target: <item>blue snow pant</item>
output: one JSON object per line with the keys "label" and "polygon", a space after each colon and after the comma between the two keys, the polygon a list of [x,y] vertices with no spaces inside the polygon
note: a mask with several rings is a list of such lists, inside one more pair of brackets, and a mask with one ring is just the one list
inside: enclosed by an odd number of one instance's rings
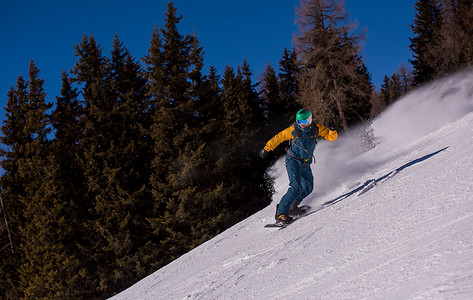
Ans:
{"label": "blue snow pant", "polygon": [[283,214],[288,215],[291,205],[295,201],[301,202],[306,197],[313,191],[314,183],[314,178],[311,170],[310,163],[303,164],[305,163],[289,156],[287,156],[286,161],[286,168],[288,173],[289,181],[289,189],[280,201],[277,212],[279,214]]}

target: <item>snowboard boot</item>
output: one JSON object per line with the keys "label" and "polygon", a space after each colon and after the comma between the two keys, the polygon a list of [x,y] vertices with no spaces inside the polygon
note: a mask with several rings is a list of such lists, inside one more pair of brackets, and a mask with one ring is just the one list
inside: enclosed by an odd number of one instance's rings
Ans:
{"label": "snowboard boot", "polygon": [[278,214],[277,212],[279,205],[279,203],[276,207],[276,213],[275,215],[276,223],[289,224],[293,221],[293,218],[288,215],[284,214]]}
{"label": "snowboard boot", "polygon": [[276,223],[278,223],[286,225],[292,223],[294,219],[291,217],[287,215],[283,214],[277,214],[276,217]]}
{"label": "snowboard boot", "polygon": [[300,202],[298,201],[294,201],[291,206],[290,208],[289,215],[294,216],[299,216],[305,213],[306,211],[306,207],[299,207]]}

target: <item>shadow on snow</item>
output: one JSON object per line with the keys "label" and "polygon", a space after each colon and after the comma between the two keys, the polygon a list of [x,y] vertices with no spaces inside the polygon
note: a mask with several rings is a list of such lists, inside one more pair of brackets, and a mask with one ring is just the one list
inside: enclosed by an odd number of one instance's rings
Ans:
{"label": "shadow on snow", "polygon": [[445,148],[416,159],[400,167],[377,179],[372,179],[368,180],[363,184],[347,193],[327,202],[323,203],[316,211],[333,205],[355,194],[359,196],[365,193],[369,190],[374,187],[379,183],[381,183],[393,177],[398,173],[407,168],[424,161],[448,149],[446,146]]}

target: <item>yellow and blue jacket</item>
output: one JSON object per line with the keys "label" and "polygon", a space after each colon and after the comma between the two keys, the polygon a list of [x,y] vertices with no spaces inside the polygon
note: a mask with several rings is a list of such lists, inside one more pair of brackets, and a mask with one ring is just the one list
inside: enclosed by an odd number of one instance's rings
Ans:
{"label": "yellow and blue jacket", "polygon": [[311,163],[314,150],[318,141],[319,136],[329,141],[333,141],[337,139],[338,135],[337,131],[333,131],[322,125],[313,122],[310,126],[303,128],[296,123],[275,135],[272,139],[268,141],[264,148],[267,152],[274,150],[280,144],[285,141],[291,140],[289,149],[287,151],[288,156],[303,162]]}

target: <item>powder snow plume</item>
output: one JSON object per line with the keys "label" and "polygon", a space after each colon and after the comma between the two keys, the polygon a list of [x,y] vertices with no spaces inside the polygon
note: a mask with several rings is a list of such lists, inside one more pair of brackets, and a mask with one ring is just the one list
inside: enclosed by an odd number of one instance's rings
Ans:
{"label": "powder snow plume", "polygon": [[[413,142],[464,116],[473,111],[473,69],[459,73],[447,78],[439,80],[415,90],[401,98],[374,120],[370,127],[359,127],[340,137],[336,143],[323,141],[318,145],[315,154],[317,163],[312,166],[315,177],[315,192],[305,201],[314,205],[313,199],[318,204],[369,179],[372,172],[378,170],[379,166],[397,156],[405,154],[394,150],[399,149],[409,150],[407,146]],[[381,152],[387,155],[370,155],[371,152]],[[277,176],[284,176],[284,174],[277,174]]]}

